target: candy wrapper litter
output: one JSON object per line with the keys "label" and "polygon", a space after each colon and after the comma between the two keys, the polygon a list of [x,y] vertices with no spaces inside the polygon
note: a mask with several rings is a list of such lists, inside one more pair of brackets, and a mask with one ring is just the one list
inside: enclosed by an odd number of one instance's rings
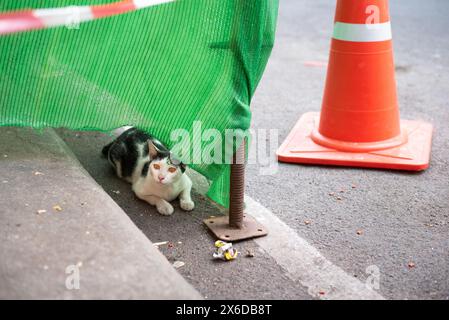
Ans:
{"label": "candy wrapper litter", "polygon": [[213,257],[216,259],[221,259],[227,261],[233,260],[237,258],[238,254],[238,251],[232,247],[232,243],[229,243],[219,240],[215,242],[216,251],[214,252]]}

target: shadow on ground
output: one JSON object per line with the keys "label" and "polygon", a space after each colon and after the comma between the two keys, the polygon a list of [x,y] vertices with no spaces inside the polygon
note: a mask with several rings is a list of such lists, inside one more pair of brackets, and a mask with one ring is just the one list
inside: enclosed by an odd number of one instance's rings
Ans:
{"label": "shadow on ground", "polygon": [[[253,241],[248,241],[235,244],[236,248],[242,253],[236,261],[226,262],[212,259],[214,248],[214,239],[203,224],[202,220],[212,215],[218,215],[222,214],[216,206],[201,194],[194,193],[193,198],[197,207],[193,212],[187,213],[179,209],[179,205],[174,203],[175,211],[173,215],[169,217],[159,215],[154,208],[136,198],[132,192],[129,184],[115,177],[112,170],[106,160],[100,156],[102,146],[113,139],[108,134],[93,132],[76,132],[59,128],[58,133],[77,157],[84,167],[90,174],[128,215],[138,227],[153,243],[169,242],[158,247],[170,262],[181,261],[186,264],[177,270],[206,298],[211,299],[310,299],[306,289],[286,276],[284,270],[270,257],[263,253]],[[251,250],[255,256],[251,258],[245,256],[246,250]]]}

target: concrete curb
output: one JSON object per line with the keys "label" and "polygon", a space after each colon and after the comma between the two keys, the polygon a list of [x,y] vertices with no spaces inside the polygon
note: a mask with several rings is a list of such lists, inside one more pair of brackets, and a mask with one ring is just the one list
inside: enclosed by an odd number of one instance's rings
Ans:
{"label": "concrete curb", "polygon": [[0,144],[2,148],[0,156],[0,213],[0,255],[0,299],[201,299],[200,295],[170,264],[121,209],[88,174],[62,140],[50,129],[41,132],[20,128],[0,128]]}

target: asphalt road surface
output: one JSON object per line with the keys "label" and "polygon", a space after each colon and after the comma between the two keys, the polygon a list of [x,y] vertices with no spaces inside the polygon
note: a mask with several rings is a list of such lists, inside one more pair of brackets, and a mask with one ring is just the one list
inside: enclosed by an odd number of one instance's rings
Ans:
{"label": "asphalt road surface", "polygon": [[[367,268],[378,268],[380,274],[379,293],[388,299],[449,299],[449,112],[448,92],[449,80],[449,38],[446,33],[449,28],[449,2],[445,0],[391,0],[391,9],[401,118],[430,121],[435,127],[431,165],[427,172],[411,173],[393,171],[279,164],[275,175],[260,175],[260,165],[248,165],[246,194],[274,214],[288,228],[320,252],[328,261],[362,283],[368,278]],[[288,274],[290,269],[275,258],[276,254],[266,254],[254,240],[237,245],[241,251],[250,249],[256,252],[254,259],[244,257],[230,264],[217,263],[211,259],[213,240],[202,225],[201,220],[218,210],[198,194],[194,195],[198,206],[194,213],[186,214],[176,211],[172,220],[159,216],[155,210],[136,200],[126,184],[114,178],[106,162],[98,158],[101,145],[111,138],[99,133],[81,133],[59,131],[61,135],[91,174],[153,242],[170,241],[172,247],[159,247],[171,262],[182,260],[186,264],[178,270],[207,298],[244,298],[305,299],[314,298],[302,284],[300,274],[295,278]],[[276,43],[271,59],[252,103],[254,129],[278,129],[279,140],[271,151],[272,155],[304,112],[320,110],[336,1],[326,0],[281,0]],[[290,263],[301,265],[301,259]],[[284,243],[279,243],[280,251]]]}
{"label": "asphalt road surface", "polygon": [[[391,171],[280,164],[276,175],[260,176],[258,165],[248,166],[247,194],[268,208],[313,245],[331,261],[359,279],[367,278],[366,268],[373,265],[378,267],[380,272],[380,292],[385,298],[400,299],[449,299],[449,104],[448,100],[449,74],[449,18],[449,2],[444,0],[421,1],[417,0],[390,0],[399,98],[402,119],[430,121],[435,127],[431,165],[424,173],[408,173]],[[327,62],[335,1],[325,0],[302,1],[298,0],[281,0],[276,44],[270,61],[252,104],[254,129],[279,129],[279,144],[284,140],[300,116],[306,112],[320,110],[326,72],[322,62]]]}

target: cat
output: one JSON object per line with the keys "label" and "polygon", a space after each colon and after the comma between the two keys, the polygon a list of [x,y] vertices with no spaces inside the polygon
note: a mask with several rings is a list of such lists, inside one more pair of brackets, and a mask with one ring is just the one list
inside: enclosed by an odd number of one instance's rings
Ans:
{"label": "cat", "polygon": [[123,179],[132,184],[132,189],[138,198],[147,202],[156,207],[159,213],[163,215],[170,215],[174,212],[174,208],[169,202],[179,198],[181,208],[186,211],[192,211],[195,205],[191,198],[191,194],[192,182],[186,173],[186,165],[179,160],[160,142],[149,134],[135,128],[129,128],[113,141],[104,147],[102,151],[103,155],[107,158],[114,169],[118,177]]}

